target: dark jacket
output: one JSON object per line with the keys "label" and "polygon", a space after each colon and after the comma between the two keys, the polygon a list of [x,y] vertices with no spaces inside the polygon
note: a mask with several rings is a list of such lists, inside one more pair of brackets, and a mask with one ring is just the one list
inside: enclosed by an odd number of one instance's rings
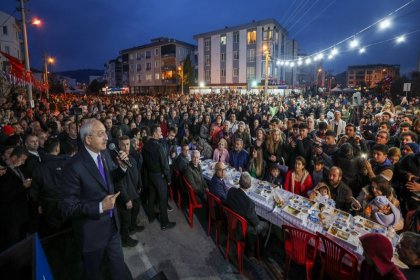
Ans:
{"label": "dark jacket", "polygon": [[174,166],[176,170],[177,170],[183,174],[184,174],[185,170],[186,170],[189,163],[189,162],[188,158],[181,154],[176,158]]}
{"label": "dark jacket", "polygon": [[227,195],[227,189],[225,183],[215,174],[214,174],[210,182],[209,187],[209,191],[215,195],[219,198],[220,198],[223,203],[226,203]]}
{"label": "dark jacket", "polygon": [[351,206],[352,201],[351,198],[353,196],[352,191],[342,180],[338,185],[337,187],[334,187],[329,184],[330,192],[332,197],[331,198],[335,201],[336,205],[336,208],[345,211],[349,211]]}
{"label": "dark jacket", "polygon": [[126,174],[120,181],[115,184],[115,190],[116,192],[120,191],[120,195],[117,199],[117,203],[124,204],[124,205],[129,201],[134,200],[139,198],[139,194],[142,187],[142,181],[141,170],[137,162],[133,156],[129,155],[129,159],[133,167],[127,167]]}
{"label": "dark jacket", "polygon": [[186,168],[184,174],[185,178],[198,195],[203,197],[204,195],[204,189],[208,187],[207,186],[206,182],[202,174],[202,170],[200,165],[196,167],[190,162]]}
{"label": "dark jacket", "polygon": [[170,172],[167,155],[164,149],[157,139],[150,138],[145,144],[143,148],[144,167],[148,173],[157,174],[161,174],[165,178],[167,183],[171,182]]}
{"label": "dark jacket", "polygon": [[246,150],[242,149],[242,150],[238,152],[234,150],[232,150],[229,152],[230,164],[232,166],[236,169],[238,170],[240,166],[243,169],[241,170],[246,170],[246,169],[248,162],[248,153]]}
{"label": "dark jacket", "polygon": [[248,197],[244,191],[239,188],[231,188],[228,193],[227,198],[227,204],[232,210],[236,212],[247,220],[249,226],[257,227],[260,221],[256,213],[255,209],[255,205],[253,201]]}

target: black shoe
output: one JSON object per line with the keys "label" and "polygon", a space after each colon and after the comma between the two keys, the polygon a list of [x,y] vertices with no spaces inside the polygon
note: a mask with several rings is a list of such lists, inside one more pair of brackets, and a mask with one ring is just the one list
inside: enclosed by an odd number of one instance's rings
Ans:
{"label": "black shoe", "polygon": [[168,202],[167,207],[168,212],[174,211],[173,210],[173,209],[169,203]]}
{"label": "black shoe", "polygon": [[161,230],[164,231],[168,229],[170,229],[174,227],[175,227],[176,223],[177,222],[167,222],[169,223],[163,226],[161,226]]}
{"label": "black shoe", "polygon": [[140,226],[136,225],[135,227],[129,229],[129,234],[131,235],[137,232],[142,232],[145,228],[144,226]]}
{"label": "black shoe", "polygon": [[122,241],[122,246],[125,247],[134,247],[138,244],[138,240],[133,239],[129,237],[126,240]]}

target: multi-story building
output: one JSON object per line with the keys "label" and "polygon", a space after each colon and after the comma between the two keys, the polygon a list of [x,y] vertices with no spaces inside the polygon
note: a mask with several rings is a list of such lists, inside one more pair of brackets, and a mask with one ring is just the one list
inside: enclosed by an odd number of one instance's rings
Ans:
{"label": "multi-story building", "polygon": [[[21,49],[21,40],[19,36],[20,28],[16,20],[13,16],[0,11],[0,21],[2,24],[0,31],[0,50],[17,58],[22,60]],[[0,65],[1,70],[5,70],[8,64],[7,59],[0,55]]]}
{"label": "multi-story building", "polygon": [[369,88],[373,88],[382,80],[387,77],[395,78],[399,76],[400,69],[400,65],[376,64],[370,65],[360,65],[348,66],[347,73],[347,86],[352,87],[361,86],[365,86]]}
{"label": "multi-story building", "polygon": [[[286,79],[290,85],[296,78],[296,74],[278,63],[279,60],[289,60],[297,58],[297,42],[287,40],[287,31],[274,19],[265,19],[267,20],[255,21],[237,26],[231,27],[194,35],[193,38],[197,41],[198,49],[198,80],[200,84],[214,89],[219,88],[233,88],[242,87],[249,88],[251,84],[255,86],[256,84],[263,85],[265,81],[266,70],[268,67],[268,83],[272,85],[284,83]],[[268,66],[266,69],[266,60],[268,60]]]}
{"label": "multi-story building", "polygon": [[131,93],[165,92],[169,92],[177,89],[180,85],[180,72],[178,68],[185,60],[189,56],[194,68],[194,52],[195,46],[191,44],[173,39],[161,37],[161,38],[152,39],[150,44],[143,45],[119,51],[122,58],[122,80],[123,86],[129,85]]}
{"label": "multi-story building", "polygon": [[122,87],[123,83],[122,82],[122,60],[121,56],[120,56],[115,59],[113,59],[109,61],[105,65],[104,78],[107,82],[108,87]]}

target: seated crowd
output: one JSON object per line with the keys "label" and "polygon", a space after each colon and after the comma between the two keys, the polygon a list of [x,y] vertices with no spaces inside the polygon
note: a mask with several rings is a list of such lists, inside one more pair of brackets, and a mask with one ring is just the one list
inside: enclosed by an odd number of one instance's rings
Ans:
{"label": "seated crowd", "polygon": [[[200,202],[205,202],[207,189],[221,199],[223,203],[245,217],[254,233],[263,232],[267,225],[256,216],[254,203],[241,191],[251,187],[251,177],[268,181],[289,191],[313,200],[327,201],[339,209],[363,216],[387,227],[393,227],[398,233],[404,232],[399,250],[409,250],[398,254],[407,265],[418,271],[420,259],[419,239],[420,227],[420,101],[415,98],[396,107],[387,98],[363,97],[362,114],[350,113],[349,97],[343,96],[314,97],[238,95],[232,94],[187,95],[95,97],[53,96],[52,101],[37,101],[35,109],[27,109],[14,98],[6,101],[0,108],[1,144],[0,177],[0,210],[11,214],[0,217],[0,252],[22,239],[28,233],[39,231],[44,236],[54,233],[66,227],[68,223],[60,214],[60,181],[61,171],[67,160],[75,154],[81,144],[78,134],[79,127],[86,119],[96,118],[104,124],[109,142],[130,154],[130,161],[136,164],[129,177],[117,186],[121,193],[116,203],[123,218],[121,230],[123,245],[130,247],[138,243],[128,235],[133,232],[143,230],[136,221],[142,202],[153,206],[146,209],[149,219],[154,217],[158,202],[169,199],[150,194],[147,170],[143,166],[144,149],[151,137],[164,148],[171,174],[166,176],[183,175],[193,188]],[[231,166],[242,173],[239,189],[228,189],[224,181],[226,166]],[[204,180],[199,158],[212,159],[216,162],[214,177],[208,183]],[[160,127],[162,138],[157,140],[156,127]],[[81,108],[81,114],[74,114],[74,108]],[[410,252],[413,248],[410,244],[415,244],[418,250]]]}

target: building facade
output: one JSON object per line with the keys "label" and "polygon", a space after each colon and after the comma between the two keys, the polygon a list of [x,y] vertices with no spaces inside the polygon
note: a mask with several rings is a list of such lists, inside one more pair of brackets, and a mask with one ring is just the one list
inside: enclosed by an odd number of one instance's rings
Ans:
{"label": "building facade", "polygon": [[[298,47],[296,42],[288,41],[287,36],[287,32],[275,19],[268,19],[259,21],[254,21],[239,26],[229,27],[192,36],[197,41],[198,49],[198,81],[203,86],[217,88],[251,87],[257,85],[264,85],[266,72],[268,73],[268,81],[269,85],[276,85],[284,83],[287,78],[291,85],[296,77],[297,74],[283,66],[279,65],[278,61],[282,59],[293,59],[297,58],[297,51]],[[268,67],[265,66],[268,59]]]}
{"label": "building facade", "polygon": [[347,86],[352,87],[361,86],[365,86],[369,88],[373,88],[381,81],[386,77],[390,77],[394,79],[399,76],[400,72],[400,65],[376,64],[370,65],[360,65],[348,66],[347,73]]}
{"label": "building facade", "polygon": [[180,70],[178,69],[189,55],[194,68],[195,63],[194,54],[195,45],[173,39],[161,37],[161,38],[152,39],[150,44],[143,45],[120,51],[122,62],[122,86],[129,86],[131,93],[170,92],[180,88]]}
{"label": "building facade", "polygon": [[104,65],[105,69],[104,74],[104,78],[107,82],[107,86],[110,87],[121,87],[123,86],[122,79],[122,60],[121,56],[120,56],[115,59],[113,59],[109,61]]}
{"label": "building facade", "polygon": [[[20,30],[19,24],[16,19],[12,16],[1,11],[0,12],[0,21],[2,24],[0,31],[0,50],[17,58],[23,60],[21,52],[21,40],[19,36]],[[0,66],[1,70],[6,70],[8,64],[7,59],[0,55]]]}

